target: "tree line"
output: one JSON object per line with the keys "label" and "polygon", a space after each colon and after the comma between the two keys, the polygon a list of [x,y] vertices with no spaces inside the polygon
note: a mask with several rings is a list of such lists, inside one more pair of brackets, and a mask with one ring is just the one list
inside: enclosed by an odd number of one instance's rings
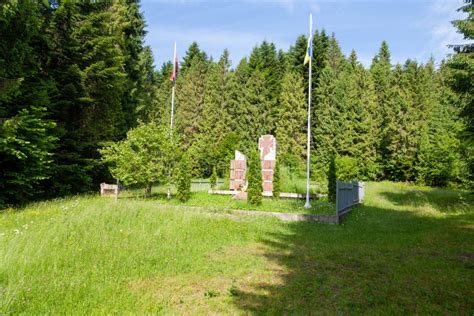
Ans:
{"label": "tree line", "polygon": [[[151,49],[144,45],[145,23],[138,0],[98,1],[20,1],[8,0],[0,6],[0,158],[0,205],[94,190],[100,182],[111,179],[108,159],[101,159],[101,150],[110,143],[124,139],[128,131],[142,124],[155,126],[163,137],[167,137],[170,117],[172,62],[167,62],[158,70],[154,69]],[[470,187],[473,179],[472,126],[472,46],[460,50],[436,67],[433,60],[424,63],[408,60],[402,64],[392,64],[388,44],[384,42],[368,69],[359,62],[355,51],[344,57],[335,36],[322,31],[315,31],[313,38],[312,145],[312,177],[316,180],[324,179],[333,158],[346,176],[366,180],[414,181],[437,186],[452,185]],[[302,34],[287,51],[277,50],[272,42],[263,41],[233,67],[227,50],[215,61],[194,42],[181,60],[176,86],[176,121],[174,133],[180,141],[174,143],[174,161],[179,153],[186,152],[189,167],[195,177],[209,177],[215,168],[218,176],[226,176],[234,149],[250,152],[261,134],[274,134],[277,140],[279,162],[296,174],[303,170],[305,157],[308,69],[303,63],[308,38]],[[472,40],[472,5],[469,1],[462,9],[470,15],[466,20],[455,22],[459,30]],[[161,170],[159,179],[167,174]]]}

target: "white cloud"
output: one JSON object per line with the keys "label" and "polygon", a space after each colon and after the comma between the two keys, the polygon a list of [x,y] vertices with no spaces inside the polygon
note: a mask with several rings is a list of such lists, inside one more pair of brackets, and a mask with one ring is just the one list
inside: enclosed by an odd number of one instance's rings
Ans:
{"label": "white cloud", "polygon": [[418,54],[417,59],[425,59],[433,55],[438,62],[443,58],[452,53],[452,49],[448,48],[448,45],[466,43],[462,35],[457,32],[451,21],[458,19],[464,19],[465,14],[456,10],[462,5],[462,1],[446,0],[435,0],[429,7],[428,14],[420,21],[419,26],[426,30],[430,35],[430,41],[426,43],[424,49]]}

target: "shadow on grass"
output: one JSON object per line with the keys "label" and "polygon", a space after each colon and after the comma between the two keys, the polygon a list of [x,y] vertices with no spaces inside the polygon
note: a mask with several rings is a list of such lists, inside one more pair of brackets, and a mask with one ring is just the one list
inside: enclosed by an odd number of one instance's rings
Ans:
{"label": "shadow on grass", "polygon": [[[474,307],[472,288],[474,249],[473,213],[441,218],[419,217],[413,212],[401,212],[393,209],[363,206],[358,208],[339,226],[297,222],[284,224],[284,232],[271,234],[261,241],[267,250],[265,256],[270,261],[268,275],[249,283],[242,282],[233,302],[244,312],[252,314],[318,314],[351,313],[400,314],[404,313],[439,314],[472,314]],[[404,196],[389,196],[399,203],[412,203]],[[413,193],[407,193],[406,197],[411,197]]]}

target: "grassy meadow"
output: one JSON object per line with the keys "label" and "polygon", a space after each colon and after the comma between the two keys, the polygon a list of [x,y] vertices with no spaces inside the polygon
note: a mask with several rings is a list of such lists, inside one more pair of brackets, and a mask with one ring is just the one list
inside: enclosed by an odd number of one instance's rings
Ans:
{"label": "grassy meadow", "polygon": [[395,183],[368,183],[365,204],[352,212],[340,226],[301,222],[285,222],[272,218],[253,216],[237,216],[230,213],[212,197],[206,200],[205,193],[195,192],[189,204],[203,207],[193,208],[156,197],[147,200],[130,197],[117,200],[92,196],[78,196],[31,204],[21,209],[8,209],[0,212],[0,314],[94,314],[129,313],[192,314],[348,314],[359,313],[382,314],[449,314],[472,315],[474,308],[474,196],[460,191],[427,188]]}

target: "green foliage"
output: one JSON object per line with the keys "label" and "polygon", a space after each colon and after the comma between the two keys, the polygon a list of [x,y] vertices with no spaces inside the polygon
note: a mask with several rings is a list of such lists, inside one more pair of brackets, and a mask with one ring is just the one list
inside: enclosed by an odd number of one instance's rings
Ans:
{"label": "green foliage", "polygon": [[57,138],[51,135],[51,131],[56,125],[45,118],[46,108],[38,107],[32,107],[29,109],[23,109],[15,116],[4,121],[0,127],[0,168],[2,171],[2,176],[0,182],[0,207],[7,203],[15,203],[24,202],[29,198],[35,195],[39,183],[51,176],[52,161],[51,156],[51,152],[55,145]]}
{"label": "green foliage", "polygon": [[[4,135],[0,136],[6,152],[14,146],[10,139],[20,139],[49,158],[38,160],[38,167],[29,167],[33,162],[2,153],[1,167],[8,175],[0,179],[1,199],[6,203],[15,203],[32,198],[44,198],[97,189],[98,183],[112,180],[106,165],[100,161],[99,149],[104,143],[121,140],[139,122],[152,123],[163,128],[170,125],[171,83],[169,79],[172,63],[167,61],[159,71],[155,71],[152,50],[144,45],[145,23],[139,1],[61,1],[57,2],[5,0],[0,9],[0,119],[3,134],[15,135],[7,141]],[[327,167],[333,155],[348,157],[357,162],[355,178],[362,180],[416,181],[437,186],[451,185],[469,187],[474,183],[473,54],[472,44],[453,46],[455,53],[437,69],[432,61],[422,64],[409,60],[401,65],[392,65],[388,44],[384,41],[368,70],[358,62],[355,51],[345,58],[334,35],[328,36],[325,31],[316,30],[313,37],[312,146],[312,178],[323,183],[327,177]],[[280,162],[296,173],[302,168],[305,155],[306,114],[308,78],[308,66],[302,65],[308,39],[302,34],[286,52],[277,49],[273,43],[264,40],[232,70],[229,52],[225,50],[219,60],[214,61],[193,41],[182,60],[176,87],[175,135],[182,137],[184,150],[190,155],[192,174],[201,177],[210,177],[215,166],[217,175],[224,175],[235,150],[254,150],[256,139],[265,133],[277,136]],[[468,16],[452,22],[467,40],[472,40],[473,4],[470,0],[459,10]],[[20,135],[11,127],[19,121],[17,131],[26,126],[43,126]],[[38,134],[43,134],[45,142],[39,141]],[[26,184],[19,190],[15,182]]]}
{"label": "green foliage", "polygon": [[306,138],[306,130],[304,127],[307,120],[306,102],[302,78],[294,73],[287,72],[283,78],[276,121],[276,137],[278,145],[279,156],[285,164],[294,165],[302,164],[305,156]]}
{"label": "green foliage", "polygon": [[263,190],[262,183],[262,175],[261,162],[259,156],[259,152],[255,149],[250,150],[247,156],[248,160],[247,176],[248,186],[247,193],[248,191],[248,202],[253,205],[258,205],[261,203]]}
{"label": "green foliage", "polygon": [[205,61],[195,56],[189,63],[189,64],[178,78],[176,84],[176,131],[182,136],[184,149],[188,149],[201,134],[202,126],[204,104],[205,92],[205,82],[207,67]]}
{"label": "green foliage", "polygon": [[468,15],[463,19],[459,19],[452,22],[457,29],[464,37],[464,39],[470,41],[466,44],[457,45],[452,42],[455,53],[448,61],[449,71],[446,72],[449,85],[458,96],[457,105],[460,110],[459,116],[465,124],[460,134],[461,144],[461,153],[462,161],[468,166],[464,171],[464,181],[470,189],[474,188],[474,91],[474,85],[473,81],[474,73],[474,45],[472,41],[474,38],[474,3],[470,0],[466,0],[465,4],[458,10]]}
{"label": "green foliage", "polygon": [[[434,189],[398,183],[367,183],[366,201],[339,226],[300,222],[286,222],[261,216],[229,216],[228,212],[211,212],[207,206],[242,208],[294,212],[302,212],[304,201],[284,199],[265,199],[259,208],[223,195],[196,194],[183,206],[170,206],[179,203],[176,199],[145,200],[120,198],[116,203],[94,195],[76,196],[35,203],[0,214],[0,264],[2,271],[2,294],[0,298],[0,314],[106,314],[116,310],[126,314],[282,314],[312,315],[317,307],[320,314],[333,314],[336,308],[343,314],[392,314],[403,309],[406,314],[469,314],[472,310],[472,265],[468,251],[473,230],[459,228],[472,223],[474,196],[465,192],[445,189]],[[343,288],[343,300],[331,290],[321,290],[321,283]],[[209,291],[221,293],[218,297],[208,298],[203,295]],[[396,277],[382,276],[383,271],[396,271]],[[296,304],[294,299],[305,296],[304,303]],[[328,203],[312,201],[322,209]],[[200,211],[186,205],[202,205]],[[65,293],[65,285],[74,289]],[[286,282],[281,282],[283,272]]]}
{"label": "green foliage", "polygon": [[359,170],[359,164],[356,158],[346,156],[337,156],[335,160],[337,180],[341,181],[348,182],[355,180],[358,180]]}
{"label": "green foliage", "polygon": [[280,167],[280,160],[278,159],[276,159],[275,164],[273,178],[273,189],[272,194],[273,192],[273,197],[278,198],[280,197],[281,190],[281,186]]}
{"label": "green foliage", "polygon": [[146,196],[151,196],[151,185],[160,181],[164,181],[169,163],[174,160],[173,153],[177,150],[171,144],[168,133],[162,128],[157,126],[154,123],[140,124],[138,127],[129,131],[125,140],[113,143],[106,147],[100,150],[104,162],[108,164],[111,174],[123,183],[127,185],[135,184],[140,185],[145,185],[145,192]]}
{"label": "green foliage", "polygon": [[178,168],[177,174],[177,178],[176,182],[177,190],[176,196],[179,201],[183,202],[187,201],[190,197],[191,191],[191,168],[189,158],[185,153],[181,158]]}
{"label": "green foliage", "polygon": [[330,160],[328,174],[327,172],[328,194],[328,201],[334,203],[336,202],[336,191],[337,171],[336,160],[335,156],[332,156]]}
{"label": "green foliage", "polygon": [[217,174],[216,167],[213,167],[213,170],[210,178],[209,181],[211,188],[211,189],[215,189],[215,188],[217,181]]}

